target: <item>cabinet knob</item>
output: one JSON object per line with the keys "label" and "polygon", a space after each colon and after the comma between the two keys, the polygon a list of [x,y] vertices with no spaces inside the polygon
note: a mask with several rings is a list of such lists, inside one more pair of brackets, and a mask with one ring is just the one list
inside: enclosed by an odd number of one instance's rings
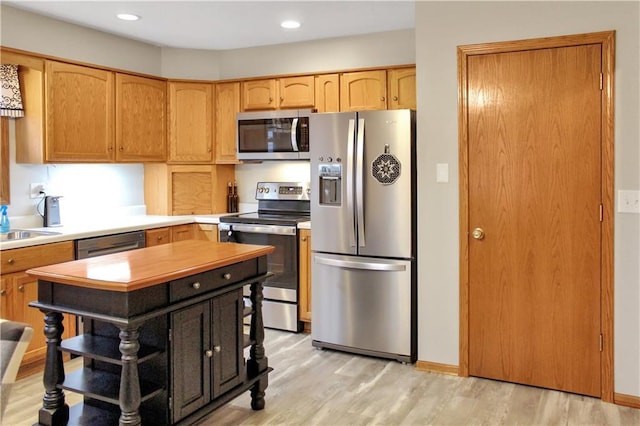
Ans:
{"label": "cabinet knob", "polygon": [[224,279],[226,280],[230,280],[231,278],[231,274],[229,273],[225,273],[223,276]]}
{"label": "cabinet knob", "polygon": [[206,356],[210,358],[213,356],[213,351],[211,350],[206,350],[205,353]]}
{"label": "cabinet knob", "polygon": [[269,99],[269,103],[271,103],[273,100],[274,99],[270,97]]}
{"label": "cabinet knob", "polygon": [[398,97],[396,96],[394,96],[393,99],[393,101],[398,101]]}
{"label": "cabinet knob", "polygon": [[307,240],[307,237],[303,237],[300,239],[304,242],[308,241]]}
{"label": "cabinet knob", "polygon": [[218,345],[213,348],[214,350],[215,351],[213,352],[220,353],[221,349],[222,348]]}
{"label": "cabinet knob", "polygon": [[24,285],[20,285],[18,288],[19,293],[20,292],[24,292],[25,288],[24,290]]}
{"label": "cabinet knob", "polygon": [[123,152],[124,150],[123,146],[120,146],[119,149],[120,152]]}
{"label": "cabinet knob", "polygon": [[280,97],[280,100],[281,102],[284,101],[284,97]]}
{"label": "cabinet knob", "polygon": [[198,282],[194,282],[192,285],[193,288],[195,289],[199,289],[201,286],[202,285]]}
{"label": "cabinet knob", "polygon": [[13,258],[9,258],[11,259],[8,259],[7,263],[10,265],[12,265],[16,262],[15,261]]}
{"label": "cabinet knob", "polygon": [[384,96],[380,98],[381,101],[385,101],[385,97]]}
{"label": "cabinet knob", "polygon": [[157,240],[159,241],[163,239],[163,236],[157,236]]}
{"label": "cabinet knob", "polygon": [[5,296],[6,294],[6,290],[2,289],[4,290],[0,290],[0,296]]}

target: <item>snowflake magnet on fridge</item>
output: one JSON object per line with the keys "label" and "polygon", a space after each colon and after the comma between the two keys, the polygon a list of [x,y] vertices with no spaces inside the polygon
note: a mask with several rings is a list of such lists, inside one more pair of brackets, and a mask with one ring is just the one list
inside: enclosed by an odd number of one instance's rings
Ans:
{"label": "snowflake magnet on fridge", "polygon": [[384,153],[378,156],[372,163],[371,174],[380,183],[384,185],[389,185],[395,183],[401,172],[401,164],[395,156],[389,153],[389,145],[385,143]]}

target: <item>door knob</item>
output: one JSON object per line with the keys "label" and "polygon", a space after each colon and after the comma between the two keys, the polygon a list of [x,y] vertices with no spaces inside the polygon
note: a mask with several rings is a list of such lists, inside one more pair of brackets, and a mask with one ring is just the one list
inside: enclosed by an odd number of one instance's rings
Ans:
{"label": "door knob", "polygon": [[478,227],[479,228],[475,228],[472,232],[472,237],[475,239],[480,240],[484,239],[485,233],[483,229]]}

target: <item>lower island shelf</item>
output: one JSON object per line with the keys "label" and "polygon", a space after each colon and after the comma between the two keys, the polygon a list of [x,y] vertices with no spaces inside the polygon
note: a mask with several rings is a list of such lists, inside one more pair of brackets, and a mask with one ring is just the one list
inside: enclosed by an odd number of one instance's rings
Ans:
{"label": "lower island shelf", "polygon": [[[256,246],[191,240],[34,269],[27,272],[38,278],[38,301],[30,303],[45,314],[45,334],[47,342],[43,405],[39,412],[39,425],[79,424],[84,425],[192,424],[246,391],[251,391],[251,406],[255,411],[264,408],[270,368],[265,355],[262,316],[262,283],[268,276],[266,256],[273,248],[269,246]],[[63,314],[77,315],[84,319],[84,334],[69,339],[61,340]],[[63,352],[83,357],[83,368],[65,375],[62,359]],[[66,405],[63,389],[82,394],[83,402],[70,408]],[[251,309],[243,306],[242,287],[251,284]],[[252,315],[248,335],[243,332],[243,317]],[[122,268],[125,261],[128,271],[121,277],[107,266]],[[105,271],[104,276],[96,278],[95,270]],[[250,347],[248,360],[244,355],[246,346]]]}

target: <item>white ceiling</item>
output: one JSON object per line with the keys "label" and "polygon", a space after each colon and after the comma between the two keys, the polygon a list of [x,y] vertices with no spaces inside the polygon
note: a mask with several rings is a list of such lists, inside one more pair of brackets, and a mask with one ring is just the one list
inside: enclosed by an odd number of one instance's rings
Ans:
{"label": "white ceiling", "polygon": [[[24,10],[159,46],[182,48],[217,50],[231,49],[311,40],[414,28],[415,0],[367,1],[313,1],[309,0],[287,1],[232,1],[212,0],[190,1],[54,1],[50,0],[30,1],[20,0],[16,1],[2,0],[2,3]],[[297,30],[285,30],[280,27],[280,21],[293,18],[303,25]],[[140,20],[133,22],[118,20],[115,15],[122,12],[131,13],[141,16]]]}

